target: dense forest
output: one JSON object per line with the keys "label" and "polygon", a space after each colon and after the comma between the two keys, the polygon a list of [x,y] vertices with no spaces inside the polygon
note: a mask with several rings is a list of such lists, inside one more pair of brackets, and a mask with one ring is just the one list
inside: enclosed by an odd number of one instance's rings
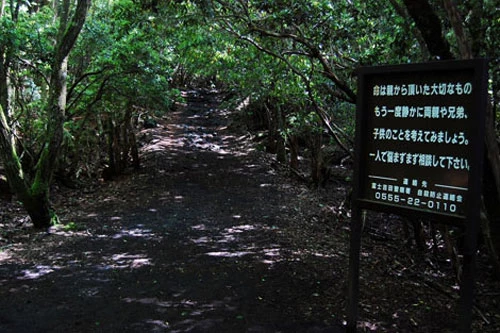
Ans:
{"label": "dense forest", "polygon": [[[142,169],[139,130],[156,127],[186,102],[186,90],[217,92],[224,108],[237,111],[239,123],[250,132],[257,148],[272,155],[291,177],[315,189],[328,188],[331,179],[340,177],[349,185],[350,173],[339,175],[336,166],[351,169],[353,164],[358,69],[363,66],[417,63],[458,59],[487,58],[489,66],[488,106],[486,118],[485,152],[481,243],[488,255],[492,271],[500,277],[500,124],[500,6],[495,0],[395,0],[373,1],[351,0],[338,1],[224,0],[165,1],[149,0],[0,0],[0,197],[2,202],[19,201],[36,231],[65,222],[51,203],[54,184],[74,191],[117,179],[120,175]],[[461,233],[449,226],[431,226],[425,221],[409,221],[401,228],[411,226],[416,245],[441,238],[456,270],[460,272]]]}

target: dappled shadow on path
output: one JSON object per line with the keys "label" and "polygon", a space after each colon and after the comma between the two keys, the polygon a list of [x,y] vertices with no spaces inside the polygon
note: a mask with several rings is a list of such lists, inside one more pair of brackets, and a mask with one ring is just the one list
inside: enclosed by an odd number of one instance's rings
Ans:
{"label": "dappled shadow on path", "polygon": [[[171,115],[171,119],[159,127],[140,134],[146,137],[142,155],[144,166],[141,172],[106,186],[97,200],[91,201],[73,219],[78,227],[73,230],[54,228],[48,232],[30,234],[26,242],[13,246],[1,257],[0,278],[0,332],[329,332],[340,332],[338,324],[341,318],[317,300],[325,295],[325,291],[334,288],[342,294],[341,278],[344,273],[336,270],[343,258],[317,253],[306,253],[283,244],[281,231],[288,223],[297,194],[292,187],[280,183],[275,171],[259,161],[259,155],[252,148],[245,133],[236,133],[228,128],[230,117],[227,111],[218,109],[217,95],[189,96],[188,105]],[[341,294],[338,299],[331,301],[331,308],[338,308],[343,299]]]}

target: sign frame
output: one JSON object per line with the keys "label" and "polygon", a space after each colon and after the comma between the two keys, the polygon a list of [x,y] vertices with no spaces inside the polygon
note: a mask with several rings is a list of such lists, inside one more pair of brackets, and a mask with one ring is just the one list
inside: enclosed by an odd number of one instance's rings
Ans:
{"label": "sign frame", "polygon": [[[436,222],[453,224],[465,229],[465,237],[463,270],[459,311],[460,317],[459,329],[463,332],[470,331],[472,319],[476,242],[480,219],[484,140],[484,126],[487,101],[488,69],[487,59],[474,59],[472,60],[444,61],[416,64],[363,67],[358,70],[358,92],[356,122],[356,149],[354,169],[349,268],[349,294],[347,332],[356,332],[359,292],[359,273],[362,224],[362,210],[370,210],[420,218]],[[413,79],[426,81],[452,74],[460,76],[463,71],[473,86],[467,110],[467,145],[456,149],[464,154],[462,158],[468,162],[466,174],[467,179],[466,190],[467,195],[461,212],[455,214],[413,207],[401,204],[394,204],[367,198],[370,191],[368,181],[370,168],[369,154],[374,155],[373,150],[374,121],[373,108],[374,82],[381,77]],[[402,172],[410,171],[409,179],[419,166],[414,165],[406,169],[402,166]],[[408,192],[414,191],[409,187]],[[423,147],[417,144],[413,146]]]}

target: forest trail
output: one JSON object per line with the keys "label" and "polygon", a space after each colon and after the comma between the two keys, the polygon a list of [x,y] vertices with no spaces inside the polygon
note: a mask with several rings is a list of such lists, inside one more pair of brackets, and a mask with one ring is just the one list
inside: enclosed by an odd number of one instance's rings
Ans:
{"label": "forest trail", "polygon": [[346,266],[345,255],[333,256],[309,253],[292,245],[283,232],[294,219],[300,218],[304,204],[300,187],[289,185],[252,146],[248,136],[231,128],[229,112],[218,108],[220,95],[193,91],[186,93],[188,102],[170,115],[170,119],[156,128],[141,132],[143,167],[141,171],[106,184],[96,193],[88,194],[77,200],[64,199],[64,207],[71,207],[64,217],[74,222],[75,229],[53,228],[47,233],[34,232],[2,253],[0,272],[0,332],[339,332],[340,311],[344,304],[343,288],[344,272],[337,270]]}

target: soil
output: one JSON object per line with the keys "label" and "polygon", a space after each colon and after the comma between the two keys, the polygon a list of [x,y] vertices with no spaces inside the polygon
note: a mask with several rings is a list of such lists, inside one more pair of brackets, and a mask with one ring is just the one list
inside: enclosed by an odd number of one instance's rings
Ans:
{"label": "soil", "polygon": [[[189,90],[186,102],[155,127],[140,131],[142,169],[94,188],[77,191],[62,187],[55,189],[54,202],[62,223],[45,231],[33,230],[23,212],[15,202],[2,202],[0,233],[0,332],[344,332],[348,286],[349,216],[346,201],[349,185],[345,176],[332,179],[324,189],[314,189],[294,178],[269,155],[256,149],[251,135],[238,125],[233,113],[220,107],[221,94]],[[408,243],[401,230],[404,221],[393,215],[371,214],[365,226],[361,262],[359,331],[416,332],[452,332],[457,330],[457,281],[440,243],[436,251],[420,250]],[[481,251],[478,262],[477,293],[473,327],[476,332],[500,332],[499,284],[492,276],[485,256]]]}

